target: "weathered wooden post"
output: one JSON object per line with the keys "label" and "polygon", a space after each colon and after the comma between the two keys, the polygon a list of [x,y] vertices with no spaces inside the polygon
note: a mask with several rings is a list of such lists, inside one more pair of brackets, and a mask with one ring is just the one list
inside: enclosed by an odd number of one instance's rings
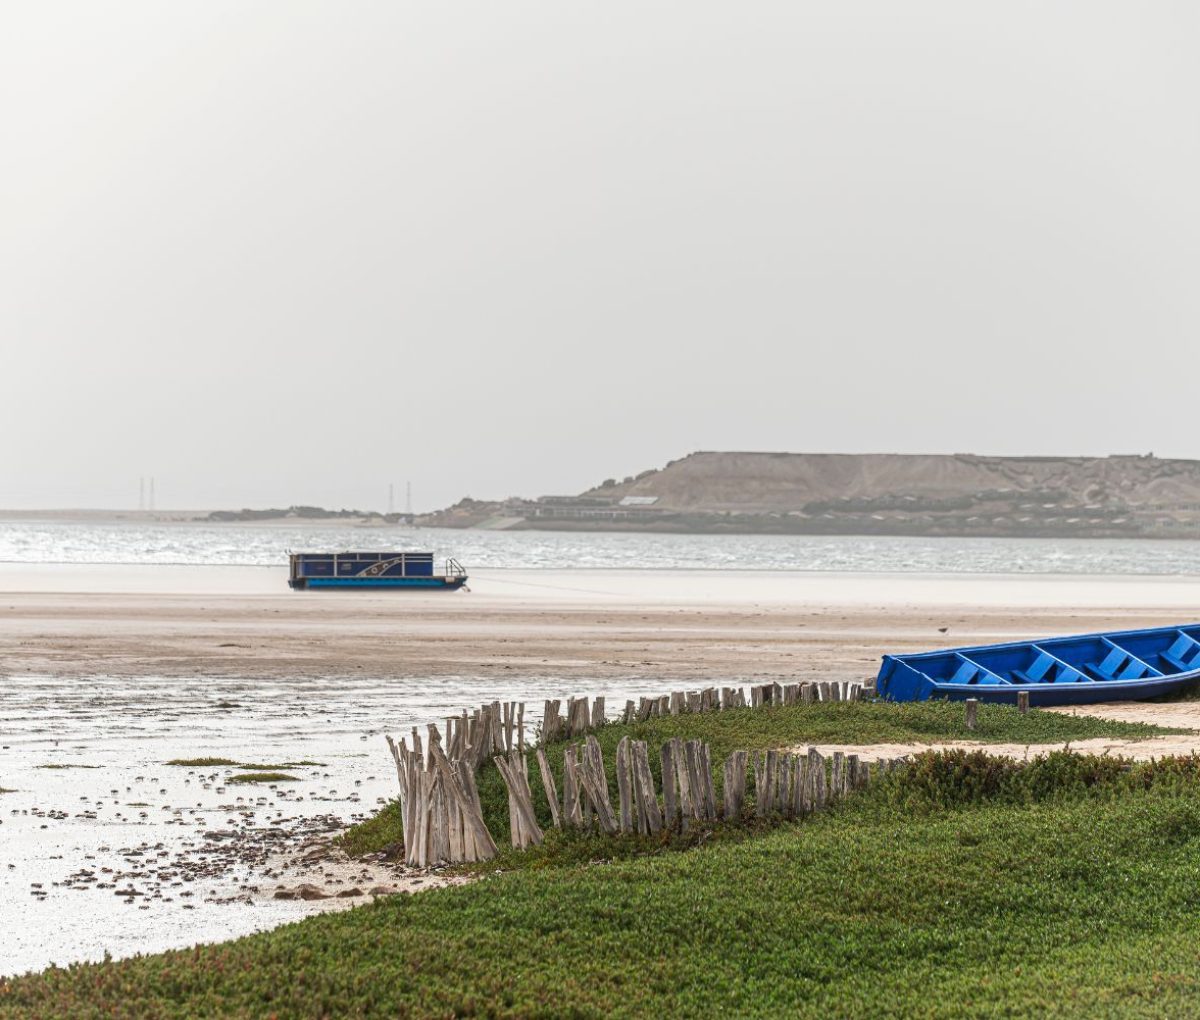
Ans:
{"label": "weathered wooden post", "polygon": [[629,736],[624,736],[618,743],[615,754],[619,807],[619,826],[621,832],[633,832],[633,801],[632,774],[629,747],[631,742]]}
{"label": "weathered wooden post", "polygon": [[767,810],[764,793],[767,783],[765,753],[760,751],[755,751],[751,759],[755,782],[755,816],[764,817]]}
{"label": "weathered wooden post", "polygon": [[825,809],[828,798],[827,776],[824,758],[816,748],[810,748],[808,752],[809,777],[812,788],[811,810],[818,811]]}
{"label": "weathered wooden post", "polygon": [[680,761],[683,766],[687,783],[688,797],[692,819],[696,821],[703,821],[706,817],[706,801],[703,777],[699,756],[699,741],[689,740],[683,744],[683,752]]}
{"label": "weathered wooden post", "polygon": [[525,757],[516,751],[510,751],[507,756],[494,756],[493,760],[505,783],[508,793],[511,842],[514,848],[523,849],[531,845],[540,845],[543,841],[543,833],[536,820],[527,775],[527,765]]}
{"label": "weathered wooden post", "polygon": [[673,741],[669,741],[661,747],[661,769],[663,793],[663,807],[665,827],[669,830],[673,829],[680,814],[676,795],[677,785]]}
{"label": "weathered wooden post", "polygon": [[809,812],[809,790],[808,761],[807,756],[798,754],[796,758],[792,797],[792,813],[794,817],[801,817]]}
{"label": "weathered wooden post", "polygon": [[1023,690],[1017,692],[1017,707],[1020,714],[1024,715],[1028,713],[1030,697],[1028,690]]}
{"label": "weathered wooden post", "polygon": [[543,784],[547,801],[549,805],[554,827],[561,828],[561,821],[557,790],[555,782],[545,751],[542,747],[538,747],[536,752],[539,769]]}
{"label": "weathered wooden post", "polygon": [[869,768],[866,762],[860,762],[859,756],[855,754],[848,754],[846,761],[846,791],[849,792],[860,788],[866,785],[866,781],[869,776]]}
{"label": "weathered wooden post", "polygon": [[585,696],[576,700],[574,707],[574,717],[571,727],[572,731],[571,736],[581,736],[590,728],[591,720],[588,698]]}
{"label": "weathered wooden post", "polygon": [[588,801],[595,812],[598,823],[602,831],[607,834],[612,834],[618,831],[618,821],[611,804],[601,749],[598,741],[594,736],[588,735],[582,751],[577,774],[582,785]]}
{"label": "weathered wooden post", "polygon": [[697,791],[693,790],[690,778],[685,745],[681,738],[676,737],[671,739],[672,749],[672,754],[678,786],[678,804],[681,821],[681,831],[685,833],[689,830],[689,822],[695,815],[695,798]]}
{"label": "weathered wooden post", "polygon": [[652,834],[658,833],[663,828],[663,813],[659,806],[653,778],[649,764],[648,747],[644,741],[634,741],[630,748],[630,761],[632,773],[634,800],[637,810],[637,825],[640,832]]}
{"label": "weathered wooden post", "polygon": [[977,712],[979,700],[972,698],[965,701],[965,723],[967,731],[975,731],[977,724]]}
{"label": "weathered wooden post", "polygon": [[724,765],[723,786],[724,805],[723,816],[726,821],[735,821],[740,818],[744,801],[746,781],[746,770],[748,755],[747,751],[735,751],[729,757]]}
{"label": "weathered wooden post", "polygon": [[583,819],[580,801],[580,792],[576,760],[576,748],[569,747],[564,750],[563,763],[563,803],[562,818],[564,827],[572,827],[579,828],[583,826]]}
{"label": "weathered wooden post", "polygon": [[541,736],[541,741],[543,745],[551,743],[558,739],[561,725],[561,718],[559,712],[560,704],[559,700],[546,700],[544,706],[544,713]]}
{"label": "weathered wooden post", "polygon": [[780,777],[776,787],[776,802],[777,810],[786,817],[793,817],[794,813],[792,809],[793,785],[795,778],[795,754],[784,754],[780,761]]}

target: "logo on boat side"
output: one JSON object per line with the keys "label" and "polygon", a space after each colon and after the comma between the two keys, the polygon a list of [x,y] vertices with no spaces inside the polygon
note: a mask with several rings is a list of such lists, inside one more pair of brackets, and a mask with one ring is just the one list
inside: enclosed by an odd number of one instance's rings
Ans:
{"label": "logo on boat side", "polygon": [[403,557],[396,557],[391,559],[378,562],[370,565],[360,572],[358,576],[363,577],[372,577],[381,575],[390,568],[402,562]]}

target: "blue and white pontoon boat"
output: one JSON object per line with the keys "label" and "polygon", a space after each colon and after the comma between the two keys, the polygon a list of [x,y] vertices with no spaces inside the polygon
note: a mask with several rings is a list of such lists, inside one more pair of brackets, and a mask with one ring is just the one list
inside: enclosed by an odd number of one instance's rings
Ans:
{"label": "blue and white pontoon boat", "polygon": [[467,573],[455,559],[447,559],[444,574],[435,574],[433,554],[426,552],[341,552],[337,553],[294,553],[290,555],[289,585],[294,589],[341,588],[455,590],[463,587],[467,580]]}
{"label": "blue and white pontoon boat", "polygon": [[1018,692],[1027,690],[1031,705],[1062,705],[1151,698],[1181,691],[1200,681],[1200,624],[981,646],[899,656],[885,655],[877,680],[878,695],[896,701],[975,698],[987,702],[1016,703]]}

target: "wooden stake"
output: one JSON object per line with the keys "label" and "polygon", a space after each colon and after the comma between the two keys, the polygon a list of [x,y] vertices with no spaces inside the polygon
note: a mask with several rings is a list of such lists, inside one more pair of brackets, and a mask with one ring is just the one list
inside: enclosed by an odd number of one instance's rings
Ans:
{"label": "wooden stake", "polygon": [[582,759],[583,766],[580,773],[588,798],[596,814],[598,823],[605,834],[612,834],[618,831],[618,822],[612,808],[603,763],[602,750],[596,737],[590,734],[586,739],[585,749]]}
{"label": "wooden stake", "polygon": [[549,806],[554,827],[561,828],[561,819],[556,785],[544,748],[538,747],[536,753],[540,773],[547,801]]}
{"label": "wooden stake", "polygon": [[564,750],[563,767],[563,825],[578,828],[583,826],[581,806],[579,802],[579,788],[576,761],[576,748],[569,747]]}
{"label": "wooden stake", "polygon": [[658,801],[653,778],[649,763],[648,748],[644,741],[634,741],[631,747],[631,760],[633,772],[633,787],[637,806],[638,824],[643,831],[653,834],[660,832],[663,827],[663,817]]}
{"label": "wooden stake", "polygon": [[735,751],[729,757],[724,765],[723,782],[723,818],[727,821],[736,821],[740,819],[744,804],[748,753],[744,751]]}
{"label": "wooden stake", "polygon": [[508,789],[512,845],[519,850],[532,845],[540,845],[543,841],[543,834],[536,820],[527,780],[527,763],[525,757],[515,751],[506,756],[495,756],[493,760]]}
{"label": "wooden stake", "polygon": [[672,738],[672,753],[678,785],[678,803],[681,821],[681,831],[686,833],[689,829],[690,820],[694,815],[693,798],[684,744],[680,738]]}
{"label": "wooden stake", "polygon": [[664,819],[666,828],[673,829],[679,817],[679,810],[676,794],[677,787],[676,770],[674,759],[674,746],[671,740],[661,746],[661,770],[663,793]]}
{"label": "wooden stake", "polygon": [[619,824],[621,832],[629,832],[633,830],[632,802],[632,775],[629,758],[630,737],[624,736],[619,742],[616,749],[616,774],[618,790],[619,808]]}
{"label": "wooden stake", "polygon": [[815,748],[810,748],[808,754],[809,774],[812,788],[811,807],[813,811],[819,811],[825,808],[828,798],[827,777],[824,758]]}

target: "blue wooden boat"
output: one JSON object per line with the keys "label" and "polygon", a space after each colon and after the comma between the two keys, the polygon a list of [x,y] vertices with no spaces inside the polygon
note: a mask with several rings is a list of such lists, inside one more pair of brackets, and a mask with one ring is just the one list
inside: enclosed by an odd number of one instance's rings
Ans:
{"label": "blue wooden boat", "polygon": [[1200,625],[1186,625],[980,646],[906,655],[885,655],[876,683],[880,696],[896,701],[975,698],[987,702],[1016,703],[1018,692],[1028,691],[1030,705],[1061,705],[1150,698],[1179,692],[1200,681]]}
{"label": "blue wooden boat", "polygon": [[463,587],[467,580],[467,573],[455,559],[447,559],[444,574],[434,574],[434,554],[426,552],[340,552],[336,553],[291,553],[289,584],[295,590],[329,588],[455,590]]}

